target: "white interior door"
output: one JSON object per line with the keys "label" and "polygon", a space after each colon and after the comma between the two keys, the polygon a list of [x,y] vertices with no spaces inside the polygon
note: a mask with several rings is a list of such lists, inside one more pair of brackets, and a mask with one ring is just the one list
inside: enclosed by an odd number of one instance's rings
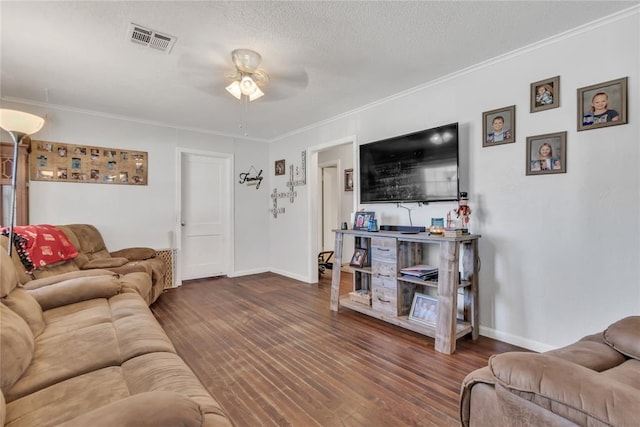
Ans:
{"label": "white interior door", "polygon": [[182,152],[181,157],[180,217],[181,221],[181,238],[180,263],[182,280],[187,280],[228,274],[230,262],[230,207],[231,203],[230,182],[230,157]]}
{"label": "white interior door", "polygon": [[324,251],[330,250],[334,250],[334,234],[331,230],[338,228],[338,213],[339,209],[338,192],[338,181],[337,168],[336,166],[322,168],[322,247]]}

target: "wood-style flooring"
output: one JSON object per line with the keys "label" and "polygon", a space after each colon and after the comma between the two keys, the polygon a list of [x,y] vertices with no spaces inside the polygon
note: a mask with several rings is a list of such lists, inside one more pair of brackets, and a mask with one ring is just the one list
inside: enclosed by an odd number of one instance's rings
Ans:
{"label": "wood-style flooring", "polygon": [[[180,354],[215,398],[221,403],[236,426],[458,426],[458,399],[461,381],[472,370],[486,365],[489,355],[519,348],[484,337],[474,341],[466,337],[459,340],[456,352],[452,356],[435,352],[432,339],[343,308],[337,313],[329,311],[330,289],[330,271],[316,284],[308,284],[270,273],[234,278],[215,278],[189,282],[178,288],[166,291],[151,308]],[[351,289],[351,274],[342,274],[341,294]]]}

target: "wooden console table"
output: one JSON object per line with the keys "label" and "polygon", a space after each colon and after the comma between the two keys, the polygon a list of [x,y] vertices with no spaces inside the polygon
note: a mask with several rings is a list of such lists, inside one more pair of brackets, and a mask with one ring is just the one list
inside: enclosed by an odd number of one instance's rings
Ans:
{"label": "wooden console table", "polygon": [[[370,232],[355,230],[333,230],[335,234],[335,253],[332,280],[330,310],[337,311],[342,306],[430,337],[435,338],[435,350],[449,355],[455,351],[457,339],[470,333],[473,339],[478,339],[478,254],[477,243],[480,235],[464,235],[460,237],[450,237],[432,236],[427,233],[407,234],[395,231]],[[368,290],[372,298],[369,304],[350,300],[348,295],[341,298],[339,294],[343,242],[344,236],[354,236],[356,248],[367,249],[367,260],[362,268],[354,267],[353,291]],[[415,292],[434,294],[438,301],[437,323],[433,326],[408,319]],[[420,264],[438,265],[438,281],[428,281],[401,275],[400,269]],[[460,319],[458,315],[458,290],[462,290],[464,302]]]}

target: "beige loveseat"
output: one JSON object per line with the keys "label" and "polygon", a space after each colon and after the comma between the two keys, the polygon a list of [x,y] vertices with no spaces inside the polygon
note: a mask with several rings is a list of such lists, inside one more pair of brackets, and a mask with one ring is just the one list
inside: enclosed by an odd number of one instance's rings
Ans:
{"label": "beige loveseat", "polygon": [[54,282],[53,278],[44,278],[51,282],[32,290],[26,290],[19,285],[16,271],[10,257],[0,250],[0,425],[5,427],[64,426],[68,427],[185,426],[227,426],[231,424],[218,404],[176,353],[172,344],[152,314],[144,300],[135,292],[122,292],[125,278],[151,281],[146,273],[138,272],[122,276],[110,273]]}
{"label": "beige loveseat", "polygon": [[[101,234],[95,226],[87,224],[69,224],[55,227],[64,233],[78,252],[77,257],[53,265],[37,268],[29,273],[20,260],[17,251],[13,251],[12,257],[18,273],[18,277],[21,283],[26,284],[32,280],[85,270],[98,269],[106,269],[121,274],[125,274],[133,272],[146,272],[151,278],[151,287],[148,294],[141,294],[149,304],[154,303],[164,290],[165,282],[164,278],[167,266],[163,260],[155,256],[156,251],[151,248],[138,247],[122,249],[114,252],[108,252]],[[1,247],[6,247],[8,240],[5,236],[0,236]]]}
{"label": "beige loveseat", "polygon": [[474,371],[465,378],[462,386],[460,406],[460,418],[463,426],[619,426],[640,427],[640,316],[631,316],[610,325],[604,332],[588,336],[571,345],[544,353],[513,352],[492,356],[487,367]]}

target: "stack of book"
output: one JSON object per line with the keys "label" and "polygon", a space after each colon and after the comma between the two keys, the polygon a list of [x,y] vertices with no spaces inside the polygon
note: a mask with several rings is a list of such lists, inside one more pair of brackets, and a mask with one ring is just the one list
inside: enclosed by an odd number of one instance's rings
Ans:
{"label": "stack of book", "polygon": [[434,266],[428,265],[417,265],[413,266],[407,267],[400,270],[401,275],[415,278],[425,280],[433,280],[437,279],[438,273],[438,268]]}
{"label": "stack of book", "polygon": [[470,234],[469,233],[467,229],[455,228],[445,228],[444,231],[443,236],[446,237],[459,237],[466,234]]}

